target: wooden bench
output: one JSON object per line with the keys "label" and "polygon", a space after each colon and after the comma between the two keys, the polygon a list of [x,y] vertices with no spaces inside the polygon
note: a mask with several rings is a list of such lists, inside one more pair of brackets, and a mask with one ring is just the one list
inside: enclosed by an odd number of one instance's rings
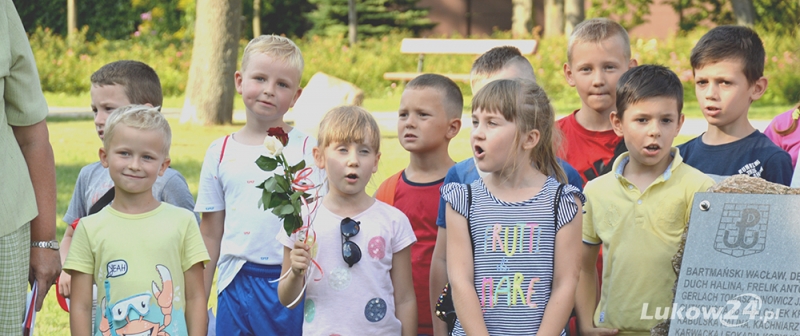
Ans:
{"label": "wooden bench", "polygon": [[[503,46],[513,46],[519,49],[523,55],[531,55],[536,53],[538,44],[536,40],[485,39],[436,39],[414,38],[403,38],[401,45],[401,53],[406,54],[419,54],[417,72],[388,72],[383,75],[384,80],[397,81],[409,81],[423,73],[424,59],[426,54],[449,54],[472,55],[480,55],[488,51],[493,48]],[[470,79],[470,73],[463,74],[443,73],[443,75],[455,81],[466,82],[468,83]]]}

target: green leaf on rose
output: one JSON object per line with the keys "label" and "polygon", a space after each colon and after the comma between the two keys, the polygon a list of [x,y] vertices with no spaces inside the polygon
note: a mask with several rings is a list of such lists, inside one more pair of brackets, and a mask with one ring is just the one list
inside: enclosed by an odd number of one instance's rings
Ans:
{"label": "green leaf on rose", "polygon": [[298,200],[304,193],[299,191],[296,191],[291,195],[290,200],[290,201],[294,202]]}
{"label": "green leaf on rose", "polygon": [[270,203],[273,197],[271,196],[273,196],[272,192],[265,190],[264,190],[262,194],[262,198],[260,200],[260,205],[266,210]]}
{"label": "green leaf on rose", "polygon": [[302,226],[302,220],[298,216],[290,215],[292,216],[287,216],[283,219],[284,221],[284,230],[286,231],[287,235],[291,235],[293,232]]}
{"label": "green leaf on rose", "polygon": [[[274,209],[286,201],[280,197],[272,197],[270,201],[270,203],[268,203],[268,209]],[[275,196],[279,196],[281,194],[272,194]]]}
{"label": "green leaf on rose", "polygon": [[280,213],[284,215],[288,215],[293,213],[295,212],[295,208],[290,204],[285,204],[280,207]]}
{"label": "green leaf on rose", "polygon": [[266,191],[272,192],[276,192],[277,181],[275,180],[274,176],[270,177],[264,181],[263,185],[263,189]]}
{"label": "green leaf on rose", "polygon": [[277,183],[276,192],[285,193],[291,190],[291,187],[289,181],[282,175],[274,175],[274,177]]}
{"label": "green leaf on rose", "polygon": [[289,168],[289,172],[292,174],[294,174],[301,170],[305,168],[306,165],[305,160],[301,160],[299,163]]}
{"label": "green leaf on rose", "polygon": [[276,169],[278,165],[278,161],[276,159],[264,156],[260,156],[256,161],[256,163],[260,169],[270,172],[275,170]]}

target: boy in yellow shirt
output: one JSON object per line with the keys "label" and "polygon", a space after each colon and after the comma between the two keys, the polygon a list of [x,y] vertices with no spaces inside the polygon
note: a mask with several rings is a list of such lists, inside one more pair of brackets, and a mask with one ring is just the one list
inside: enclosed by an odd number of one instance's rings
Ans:
{"label": "boy in yellow shirt", "polygon": [[[655,65],[644,65],[627,71],[620,79],[616,91],[616,111],[610,114],[614,132],[623,137],[629,151],[619,156],[614,163],[612,171],[588,183],[585,190],[587,200],[583,222],[583,261],[576,297],[576,305],[581,335],[613,335],[623,331],[626,335],[650,335],[650,330],[659,320],[642,320],[643,304],[648,303],[648,314],[652,316],[656,307],[670,307],[673,299],[671,289],[676,279],[670,260],[678,250],[681,236],[686,227],[695,192],[704,192],[714,183],[710,177],[684,163],[678,150],[672,144],[682,125],[683,87],[676,74],[664,67]],[[604,259],[600,300],[597,304],[597,270],[594,263],[602,246]]]}

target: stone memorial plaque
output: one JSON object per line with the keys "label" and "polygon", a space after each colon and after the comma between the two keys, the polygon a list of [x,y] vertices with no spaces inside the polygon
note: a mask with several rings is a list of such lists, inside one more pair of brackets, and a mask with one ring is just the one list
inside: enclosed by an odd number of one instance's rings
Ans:
{"label": "stone memorial plaque", "polygon": [[696,335],[737,335],[756,336],[779,335],[800,335],[800,195],[777,195],[697,193],[694,200],[688,234],[673,307],[642,308],[642,319],[671,320],[669,336]]}

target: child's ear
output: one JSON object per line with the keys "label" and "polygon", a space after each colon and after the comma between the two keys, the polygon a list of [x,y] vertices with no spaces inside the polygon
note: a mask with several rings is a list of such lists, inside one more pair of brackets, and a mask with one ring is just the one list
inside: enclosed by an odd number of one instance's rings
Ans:
{"label": "child's ear", "polygon": [[242,88],[243,76],[241,71],[236,71],[234,76],[235,84],[236,91],[240,94],[242,94]]}
{"label": "child's ear", "polygon": [[316,166],[321,169],[325,169],[325,162],[323,154],[321,149],[317,146],[315,146],[312,150],[312,152]]}
{"label": "child's ear", "polygon": [[[623,136],[622,125],[622,121],[618,114],[617,115],[617,111],[612,111],[610,115],[609,116],[612,126],[613,129],[616,134],[616,135],[621,137]],[[682,120],[683,116],[681,113],[681,124],[683,119]]]}
{"label": "child's ear", "polygon": [[630,59],[628,66],[629,69],[634,67],[638,66],[638,60],[634,58]]}
{"label": "child's ear", "polygon": [[158,176],[163,176],[166,170],[169,166],[171,162],[171,160],[168,156],[162,163],[158,173]]}
{"label": "child's ear", "polygon": [[462,125],[462,122],[461,118],[452,118],[449,123],[447,131],[445,135],[446,139],[450,140],[457,136],[459,132]]}
{"label": "child's ear", "polygon": [[303,89],[299,87],[298,87],[297,91],[294,96],[291,102],[290,107],[293,107],[301,95],[303,91]]}
{"label": "child's ear", "polygon": [[751,102],[760,99],[766,91],[768,84],[767,78],[762,76],[758,79],[755,82],[750,88],[751,90],[750,98]]}
{"label": "child's ear", "polygon": [[381,152],[377,152],[375,159],[374,165],[372,171],[373,175],[374,174],[377,172],[378,168],[379,161],[381,156]]}
{"label": "child's ear", "polygon": [[677,133],[675,134],[679,134],[683,124],[685,120],[685,116],[683,113],[679,113],[678,123],[677,128]]}
{"label": "child's ear", "polygon": [[101,164],[104,168],[108,168],[109,166],[107,158],[107,154],[105,149],[104,147],[100,147],[99,152],[99,156]]}
{"label": "child's ear", "polygon": [[539,130],[534,129],[524,134],[521,140],[522,145],[523,149],[528,150],[533,149],[537,145],[540,140],[540,134]]}
{"label": "child's ear", "polygon": [[564,63],[563,68],[563,72],[567,82],[571,87],[575,87],[576,86],[576,82],[575,81],[572,77],[572,72],[569,63]]}

